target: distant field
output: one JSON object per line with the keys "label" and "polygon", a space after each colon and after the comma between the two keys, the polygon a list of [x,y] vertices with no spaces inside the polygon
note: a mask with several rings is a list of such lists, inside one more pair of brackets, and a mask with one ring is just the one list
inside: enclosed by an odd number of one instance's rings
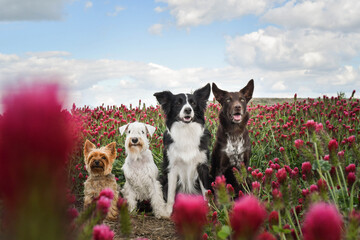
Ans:
{"label": "distant field", "polygon": [[[259,105],[271,105],[279,103],[279,104],[283,104],[285,102],[293,102],[294,100],[294,98],[253,98],[250,102],[250,104]],[[303,100],[306,98],[299,98],[296,100]]]}

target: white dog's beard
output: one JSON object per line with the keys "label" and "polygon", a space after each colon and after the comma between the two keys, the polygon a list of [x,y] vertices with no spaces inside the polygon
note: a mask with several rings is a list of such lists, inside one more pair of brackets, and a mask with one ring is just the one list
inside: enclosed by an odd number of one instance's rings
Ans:
{"label": "white dog's beard", "polygon": [[144,140],[140,138],[139,139],[136,145],[134,145],[131,141],[127,141],[126,148],[127,155],[128,154],[134,156],[139,155],[146,149],[147,149],[148,146]]}

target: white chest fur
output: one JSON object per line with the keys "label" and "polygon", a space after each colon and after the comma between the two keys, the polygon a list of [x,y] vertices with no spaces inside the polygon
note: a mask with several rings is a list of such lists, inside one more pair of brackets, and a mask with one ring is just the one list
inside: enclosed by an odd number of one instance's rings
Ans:
{"label": "white chest fur", "polygon": [[177,176],[179,180],[178,184],[180,185],[182,192],[195,193],[196,191],[194,188],[195,182],[198,177],[197,168],[198,164],[206,162],[206,155],[205,151],[201,151],[199,148],[201,138],[203,134],[204,129],[202,125],[198,123],[190,123],[186,124],[182,122],[177,122],[172,125],[169,133],[174,142],[169,146],[167,154],[169,159],[169,171],[170,171]]}
{"label": "white chest fur", "polygon": [[238,138],[234,138],[228,137],[226,146],[224,150],[224,151],[229,158],[230,162],[231,165],[240,168],[240,164],[244,159],[244,154],[247,149],[245,146],[245,142],[243,138],[239,137]]}

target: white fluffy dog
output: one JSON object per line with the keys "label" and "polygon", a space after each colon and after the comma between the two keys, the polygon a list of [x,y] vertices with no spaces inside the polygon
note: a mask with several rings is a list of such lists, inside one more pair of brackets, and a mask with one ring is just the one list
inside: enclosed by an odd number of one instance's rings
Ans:
{"label": "white fluffy dog", "polygon": [[148,132],[151,135],[155,132],[156,128],[147,124],[137,122],[133,122],[119,128],[121,135],[126,133],[125,148],[127,156],[124,164],[122,168],[126,181],[124,186],[122,192],[129,205],[129,210],[132,211],[137,207],[137,201],[150,200],[154,215],[158,218],[163,217],[167,217],[165,210],[165,205],[160,182],[158,180],[158,169],[153,160],[153,157],[149,147],[147,136]]}

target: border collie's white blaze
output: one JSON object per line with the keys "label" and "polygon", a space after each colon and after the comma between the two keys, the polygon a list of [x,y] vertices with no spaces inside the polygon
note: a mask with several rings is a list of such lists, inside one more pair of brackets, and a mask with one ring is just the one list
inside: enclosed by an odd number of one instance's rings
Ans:
{"label": "border collie's white blaze", "polygon": [[205,194],[206,189],[210,189],[209,172],[208,166],[209,152],[208,147],[210,140],[210,133],[204,126],[205,123],[204,116],[206,105],[210,92],[210,86],[209,84],[204,87],[195,91],[194,94],[182,94],[174,95],[168,91],[157,93],[154,94],[161,105],[167,117],[166,122],[167,130],[164,134],[164,156],[161,181],[163,186],[164,196],[167,200],[167,210],[169,214],[171,213],[176,193],[179,192],[195,194]]}

